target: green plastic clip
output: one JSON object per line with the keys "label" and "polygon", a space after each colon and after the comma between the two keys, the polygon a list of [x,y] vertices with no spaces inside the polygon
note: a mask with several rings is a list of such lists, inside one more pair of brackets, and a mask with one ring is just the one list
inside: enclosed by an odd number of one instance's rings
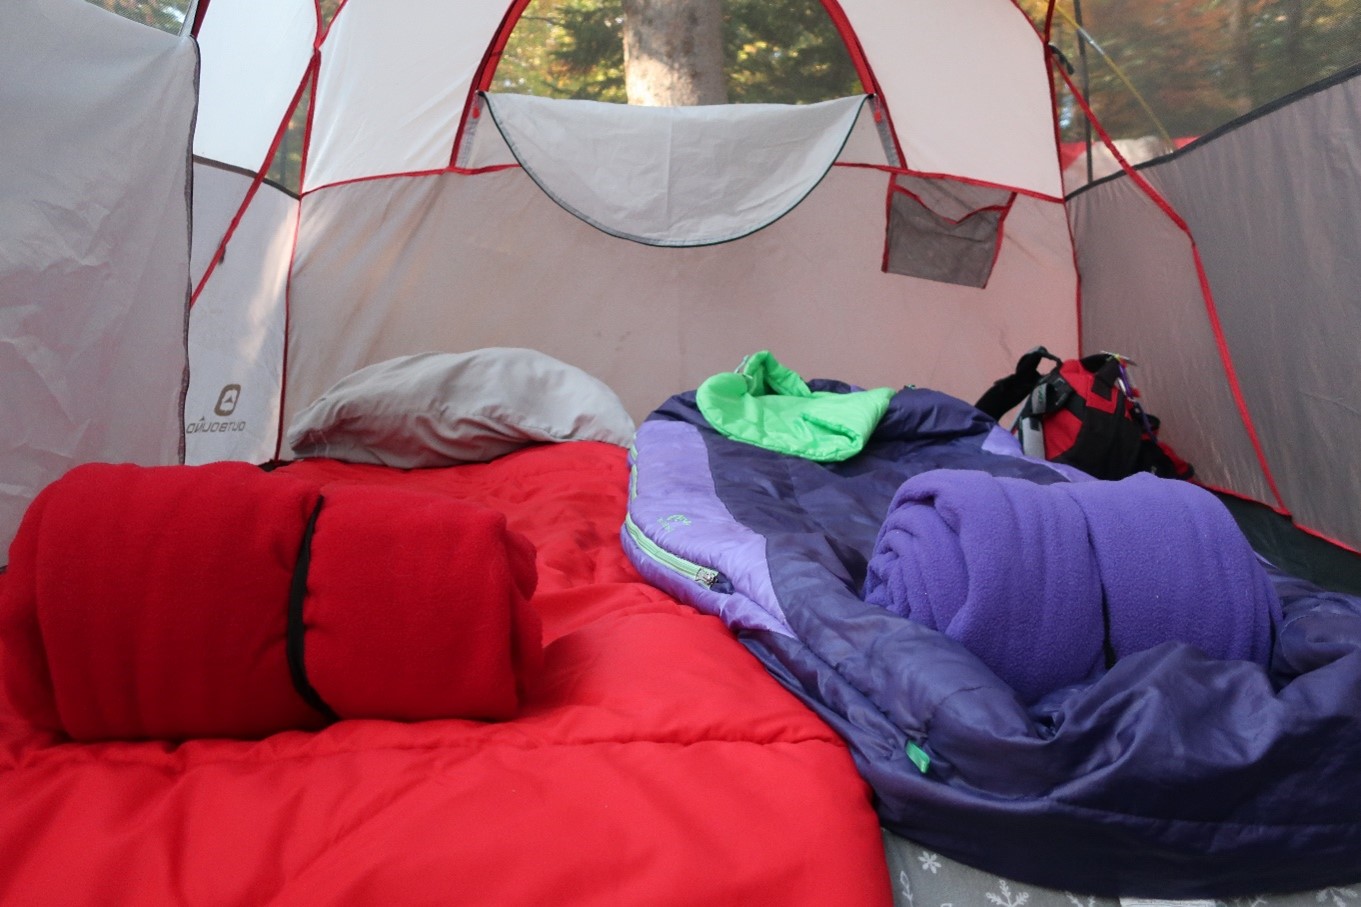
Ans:
{"label": "green plastic clip", "polygon": [[909,740],[905,747],[906,755],[922,774],[926,774],[929,770],[931,759],[928,753],[917,744]]}

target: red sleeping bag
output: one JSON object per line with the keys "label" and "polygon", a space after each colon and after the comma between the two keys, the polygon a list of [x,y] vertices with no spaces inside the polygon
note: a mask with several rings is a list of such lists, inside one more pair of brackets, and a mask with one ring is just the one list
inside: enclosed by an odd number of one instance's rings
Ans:
{"label": "red sleeping bag", "polygon": [[0,600],[0,639],[4,646],[3,678],[13,707],[34,724],[79,740],[262,737],[288,728],[316,729],[337,718],[510,718],[542,661],[539,615],[527,604],[536,584],[533,546],[492,509],[447,498],[373,486],[320,486],[237,462],[191,467],[80,466],[47,488],[30,506],[11,548],[8,574]]}
{"label": "red sleeping bag", "polygon": [[[297,462],[271,474],[318,486],[328,502],[347,489],[399,492],[495,510],[535,548],[537,582],[532,605],[542,619],[544,668],[509,721],[338,721],[318,731],[289,730],[265,738],[71,742],[16,716],[13,698],[0,688],[0,905],[325,905],[329,907],[432,904],[546,905],[844,904],[885,907],[893,900],[881,833],[869,794],[841,737],[769,675],[718,620],[679,603],[640,578],[618,543],[629,486],[627,451],[612,445],[586,441],[533,446],[486,463],[413,470],[316,460]],[[308,673],[321,696],[340,709],[315,660],[317,625],[305,639]],[[390,581],[365,604],[379,617],[392,611],[401,584]],[[359,570],[393,573],[377,541],[356,557]],[[0,637],[0,673],[33,651]],[[124,557],[151,558],[154,544],[131,545],[114,529]],[[453,563],[442,586],[463,591],[472,574]],[[32,568],[0,577],[0,600],[14,582],[32,583]],[[463,673],[452,658],[441,684],[456,684]],[[398,537],[421,539],[410,519]],[[324,540],[325,503],[314,543]],[[441,553],[459,561],[459,542]]]}

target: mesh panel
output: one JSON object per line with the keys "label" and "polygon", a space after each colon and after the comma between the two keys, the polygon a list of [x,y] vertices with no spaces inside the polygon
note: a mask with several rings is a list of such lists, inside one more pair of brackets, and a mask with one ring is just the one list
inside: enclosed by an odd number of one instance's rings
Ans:
{"label": "mesh panel", "polygon": [[946,180],[899,176],[895,178],[889,208],[886,263],[887,272],[960,285],[980,288],[986,285],[996,259],[1001,223],[1013,196],[1006,191]]}
{"label": "mesh panel", "polygon": [[[1361,62],[1361,0],[1321,0],[1309,4],[1293,0],[1172,0],[1160,3],[1130,3],[1125,0],[1060,0],[1054,10],[1051,42],[1071,75],[1072,82],[1088,99],[1096,117],[1114,139],[1142,143],[1122,152],[1132,165],[1157,156],[1270,103]],[[1061,85],[1058,95],[1061,136],[1066,145],[1066,160],[1078,159],[1093,136],[1086,118],[1066,85]],[[1043,27],[1048,0],[1020,0],[1037,27]],[[1077,166],[1069,176],[1087,182],[1086,166]],[[1095,170],[1102,169],[1099,152]]]}

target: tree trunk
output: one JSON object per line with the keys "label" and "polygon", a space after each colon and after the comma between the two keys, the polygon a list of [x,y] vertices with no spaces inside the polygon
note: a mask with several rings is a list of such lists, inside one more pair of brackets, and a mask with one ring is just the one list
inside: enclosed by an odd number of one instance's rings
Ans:
{"label": "tree trunk", "polygon": [[1228,5],[1228,36],[1231,52],[1229,99],[1236,113],[1245,115],[1255,107],[1253,85],[1253,78],[1255,66],[1255,50],[1252,43],[1251,28],[1252,11],[1247,0],[1232,0]]}
{"label": "tree trunk", "polygon": [[726,77],[724,71],[721,0],[624,0],[623,38],[626,90],[629,104],[656,106],[685,106],[727,103]]}
{"label": "tree trunk", "polygon": [[1291,71],[1302,71],[1306,66],[1303,50],[1304,8],[1304,0],[1287,0],[1283,3],[1286,32],[1284,43],[1284,58]]}

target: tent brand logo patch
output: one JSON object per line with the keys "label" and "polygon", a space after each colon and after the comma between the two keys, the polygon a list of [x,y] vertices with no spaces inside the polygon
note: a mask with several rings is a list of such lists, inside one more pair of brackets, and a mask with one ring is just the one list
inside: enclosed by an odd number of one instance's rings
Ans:
{"label": "tent brand logo patch", "polygon": [[235,411],[242,387],[238,384],[228,384],[222,388],[214,409],[215,414],[222,417],[228,417]]}
{"label": "tent brand logo patch", "polygon": [[228,384],[222,388],[213,409],[215,415],[222,418],[218,420],[210,420],[206,417],[202,417],[195,422],[189,422],[185,427],[185,434],[244,432],[247,424],[245,420],[233,420],[229,418],[235,411],[238,406],[241,393],[241,384]]}

